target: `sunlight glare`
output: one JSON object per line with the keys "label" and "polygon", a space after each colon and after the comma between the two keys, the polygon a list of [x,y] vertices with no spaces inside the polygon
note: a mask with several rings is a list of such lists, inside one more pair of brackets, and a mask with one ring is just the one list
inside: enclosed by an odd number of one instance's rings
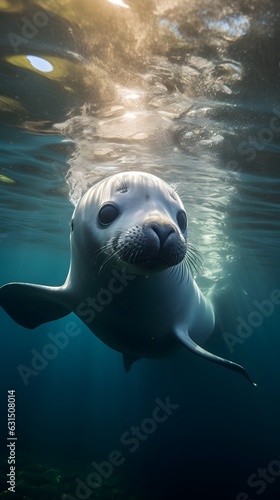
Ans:
{"label": "sunlight glare", "polygon": [[126,112],[123,116],[123,118],[129,119],[132,120],[130,119],[134,119],[136,118],[136,114],[132,112]]}
{"label": "sunlight glare", "polygon": [[132,99],[130,100],[137,99],[141,96],[139,94],[135,93],[130,93],[125,96],[126,99]]}
{"label": "sunlight glare", "polygon": [[129,4],[128,6],[127,4],[122,1],[124,0],[107,0],[111,3],[119,6],[125,8],[129,8]]}
{"label": "sunlight glare", "polygon": [[49,72],[53,71],[53,67],[51,63],[44,59],[36,56],[28,55],[30,56],[26,56],[26,58],[34,68],[40,71],[45,72]]}

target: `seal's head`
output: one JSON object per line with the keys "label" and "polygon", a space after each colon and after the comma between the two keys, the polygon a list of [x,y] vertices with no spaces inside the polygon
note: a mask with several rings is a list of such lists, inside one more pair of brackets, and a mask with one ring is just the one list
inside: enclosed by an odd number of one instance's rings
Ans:
{"label": "seal's head", "polygon": [[87,253],[89,258],[94,260],[104,258],[101,266],[111,261],[111,265],[124,264],[135,272],[158,271],[175,266],[184,260],[186,254],[187,218],[183,204],[176,192],[167,184],[156,176],[147,173],[137,172],[124,172],[110,177],[92,187],[81,199],[74,213],[72,224],[72,243],[79,253]]}

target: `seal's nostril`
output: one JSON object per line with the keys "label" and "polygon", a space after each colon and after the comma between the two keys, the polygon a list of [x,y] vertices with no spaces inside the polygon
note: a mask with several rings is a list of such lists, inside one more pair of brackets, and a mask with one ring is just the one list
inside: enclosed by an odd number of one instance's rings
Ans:
{"label": "seal's nostril", "polygon": [[149,225],[149,226],[156,234],[158,237],[160,241],[161,245],[165,242],[169,235],[175,232],[175,231],[174,227],[168,224],[159,224],[155,222],[154,222]]}

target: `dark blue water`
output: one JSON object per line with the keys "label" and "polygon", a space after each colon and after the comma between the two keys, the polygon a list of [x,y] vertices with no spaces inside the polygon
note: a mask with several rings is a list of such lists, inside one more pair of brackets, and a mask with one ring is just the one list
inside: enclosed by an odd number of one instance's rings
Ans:
{"label": "dark blue water", "polygon": [[[58,285],[64,282],[69,266],[69,224],[75,203],[87,188],[110,173],[126,170],[141,170],[153,173],[175,186],[187,209],[191,241],[203,255],[203,268],[196,281],[204,292],[215,289],[214,302],[220,327],[206,348],[246,367],[257,388],[237,374],[184,351],[162,360],[140,360],[125,374],[120,354],[101,343],[74,314],[31,330],[18,326],[1,308],[0,315],[0,435],[1,449],[0,498],[35,499],[209,500],[277,500],[280,494],[280,367],[280,281],[279,160],[280,144],[279,59],[280,13],[277,0],[239,1],[128,1],[122,6],[103,1],[0,2],[1,48],[0,71],[0,202],[0,285],[13,281]],[[8,454],[7,404],[8,390],[16,390],[16,493],[7,493]]]}

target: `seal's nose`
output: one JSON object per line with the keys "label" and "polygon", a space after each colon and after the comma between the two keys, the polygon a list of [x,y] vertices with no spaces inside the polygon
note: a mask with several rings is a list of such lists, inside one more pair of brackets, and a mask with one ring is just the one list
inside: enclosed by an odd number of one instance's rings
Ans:
{"label": "seal's nose", "polygon": [[175,230],[173,226],[168,224],[161,224],[154,222],[153,222],[149,224],[149,227],[155,232],[158,237],[160,241],[160,243],[162,246],[167,239],[169,235],[175,232]]}

